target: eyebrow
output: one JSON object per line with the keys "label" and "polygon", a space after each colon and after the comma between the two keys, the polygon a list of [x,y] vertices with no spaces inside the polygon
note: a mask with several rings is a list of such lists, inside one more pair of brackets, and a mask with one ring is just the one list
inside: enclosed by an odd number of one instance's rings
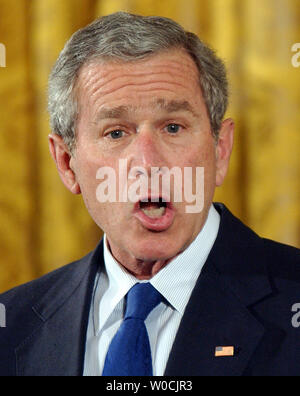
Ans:
{"label": "eyebrow", "polygon": [[109,108],[103,108],[98,112],[97,117],[97,121],[101,120],[102,119],[118,119],[123,117],[129,113],[130,111],[130,106],[117,106],[119,107]]}
{"label": "eyebrow", "polygon": [[196,113],[191,105],[188,101],[184,100],[183,101],[177,100],[166,101],[165,99],[159,99],[156,101],[156,105],[161,109],[167,112],[167,113],[171,113],[181,111],[185,111],[191,113],[196,118],[199,114]]}
{"label": "eyebrow", "polygon": [[[181,111],[185,111],[191,113],[195,117],[200,116],[194,110],[190,103],[187,101],[174,100],[168,101],[164,99],[158,99],[153,102],[153,107],[158,108],[163,111],[167,113],[172,113]],[[104,119],[119,119],[127,117],[130,112],[134,112],[137,107],[121,105],[123,106],[119,106],[111,108],[103,108],[97,113],[96,122]]]}

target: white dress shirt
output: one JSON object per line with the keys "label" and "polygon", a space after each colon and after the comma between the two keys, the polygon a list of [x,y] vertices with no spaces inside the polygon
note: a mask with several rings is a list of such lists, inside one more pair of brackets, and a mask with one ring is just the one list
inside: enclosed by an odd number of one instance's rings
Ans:
{"label": "white dress shirt", "polygon": [[[216,239],[219,227],[220,216],[212,204],[205,224],[201,231],[188,248],[163,268],[148,281],[162,294],[166,301],[159,304],[146,318],[145,323],[149,336],[153,367],[153,376],[163,376],[169,356],[178,328],[186,307],[196,283],[198,277]],[[140,281],[128,272],[115,260],[107,246],[106,234],[104,237],[104,258],[105,266],[98,275],[95,281],[94,292],[90,311],[86,342],[84,369],[84,376],[100,376],[103,370],[106,354],[111,341],[122,323],[125,305],[125,297],[130,288]]]}

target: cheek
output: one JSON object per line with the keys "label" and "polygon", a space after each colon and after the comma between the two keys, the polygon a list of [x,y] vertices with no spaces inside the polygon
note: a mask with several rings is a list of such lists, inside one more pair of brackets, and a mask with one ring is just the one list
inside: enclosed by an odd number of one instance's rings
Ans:
{"label": "cheek", "polygon": [[77,156],[76,161],[75,171],[76,179],[80,187],[81,191],[82,197],[89,212],[93,211],[98,205],[97,194],[97,189],[100,182],[97,178],[97,173],[99,169],[104,165],[99,161],[91,160],[89,155],[82,154]]}
{"label": "cheek", "polygon": [[80,167],[81,168],[77,167],[78,171],[76,175],[82,191],[87,191],[95,187],[97,181],[96,177],[98,168],[98,164],[92,163],[88,161],[83,161],[85,162],[81,162]]}
{"label": "cheek", "polygon": [[[111,184],[116,180],[116,201],[119,196],[119,162],[90,152],[89,156],[85,154],[77,157],[76,168],[78,170],[76,173],[76,177],[81,189],[83,199],[88,210],[94,219],[105,218],[108,213],[119,218],[119,213],[123,211],[120,203],[112,201],[102,202],[97,198],[97,194],[104,192],[105,196],[109,193],[114,192],[114,188]],[[106,185],[110,185],[110,189],[106,190]],[[103,183],[104,187],[100,187],[101,183]],[[112,173],[115,175],[115,180]],[[110,171],[106,172],[108,168]]]}
{"label": "cheek", "polygon": [[111,157],[107,157],[94,145],[83,147],[77,151],[76,156],[75,172],[79,182],[84,185],[87,189],[89,185],[93,186],[99,182],[96,177],[99,170],[108,167],[115,170],[116,166],[115,161]]}
{"label": "cheek", "polygon": [[197,166],[208,168],[208,169],[215,168],[216,164],[216,158],[214,145],[211,144],[211,142],[206,142],[200,147],[190,148],[185,156],[184,166],[196,167]]}
{"label": "cheek", "polygon": [[[215,187],[216,183],[216,157],[215,152],[214,145],[208,143],[197,150],[192,150],[189,154],[185,166],[191,167],[194,169],[197,167],[204,168],[204,191],[205,201],[209,201],[214,192]],[[196,171],[194,170],[193,175],[193,191],[196,192],[197,188],[194,186],[196,185],[200,188],[201,181],[199,180],[199,176],[196,176]]]}

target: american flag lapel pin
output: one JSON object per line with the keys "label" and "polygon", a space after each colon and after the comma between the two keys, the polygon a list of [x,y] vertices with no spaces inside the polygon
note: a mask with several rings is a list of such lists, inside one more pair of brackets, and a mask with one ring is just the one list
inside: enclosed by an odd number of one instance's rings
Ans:
{"label": "american flag lapel pin", "polygon": [[234,347],[232,346],[219,346],[215,348],[215,357],[221,357],[230,356],[234,356]]}

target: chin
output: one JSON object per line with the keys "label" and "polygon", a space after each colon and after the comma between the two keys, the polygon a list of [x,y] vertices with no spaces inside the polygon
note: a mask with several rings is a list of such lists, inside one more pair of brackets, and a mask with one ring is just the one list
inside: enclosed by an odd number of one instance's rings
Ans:
{"label": "chin", "polygon": [[167,260],[175,256],[180,252],[182,247],[179,241],[175,242],[169,238],[159,237],[161,238],[152,238],[140,240],[135,250],[135,257],[141,260],[146,261],[150,261]]}

